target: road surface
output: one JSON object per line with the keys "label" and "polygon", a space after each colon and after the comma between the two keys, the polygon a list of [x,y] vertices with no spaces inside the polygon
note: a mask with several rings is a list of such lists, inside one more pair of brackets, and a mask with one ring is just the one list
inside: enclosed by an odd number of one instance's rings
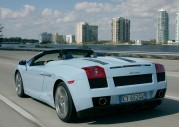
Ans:
{"label": "road surface", "polygon": [[9,126],[18,127],[24,126],[27,127],[36,127],[40,126],[47,127],[76,127],[101,126],[106,127],[110,126],[115,127],[159,127],[178,127],[179,121],[179,78],[179,61],[175,60],[148,59],[147,60],[164,64],[166,69],[167,73],[168,84],[167,95],[162,105],[153,110],[134,112],[121,113],[114,115],[102,116],[104,117],[87,118],[78,120],[74,123],[65,123],[60,120],[57,115],[55,110],[47,105],[43,103],[29,97],[25,98],[20,98],[16,95],[14,82],[13,75],[15,67],[19,60],[31,58],[37,52],[21,51],[6,51],[0,50],[0,127],[11,127]]}

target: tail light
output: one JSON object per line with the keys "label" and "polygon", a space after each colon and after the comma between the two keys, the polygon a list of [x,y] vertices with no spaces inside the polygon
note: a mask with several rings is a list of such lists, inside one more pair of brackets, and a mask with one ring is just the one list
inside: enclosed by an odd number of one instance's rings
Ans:
{"label": "tail light", "polygon": [[104,78],[106,78],[106,74],[105,73],[104,68],[103,68],[99,66],[92,66],[88,67],[81,68],[84,69],[87,75],[88,79]]}
{"label": "tail light", "polygon": [[155,64],[156,72],[156,73],[160,73],[165,72],[164,66],[162,64],[154,63]]}
{"label": "tail light", "polygon": [[165,76],[166,78],[165,74],[165,70],[163,65],[162,64],[154,63],[155,65],[157,76],[157,82],[165,81]]}

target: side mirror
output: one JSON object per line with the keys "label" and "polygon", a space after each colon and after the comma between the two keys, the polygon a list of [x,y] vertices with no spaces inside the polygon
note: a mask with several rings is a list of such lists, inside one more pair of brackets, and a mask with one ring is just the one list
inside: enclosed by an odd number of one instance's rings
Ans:
{"label": "side mirror", "polygon": [[19,65],[26,65],[27,61],[26,63],[26,60],[21,60],[19,63]]}

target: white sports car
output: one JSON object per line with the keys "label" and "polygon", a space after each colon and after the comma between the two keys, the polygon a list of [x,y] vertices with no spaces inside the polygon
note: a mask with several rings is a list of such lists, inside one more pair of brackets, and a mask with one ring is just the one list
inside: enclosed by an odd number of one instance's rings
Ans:
{"label": "white sports car", "polygon": [[96,56],[92,50],[72,49],[64,49],[62,50],[54,50],[44,51],[38,54],[29,60],[20,61],[16,68],[14,78],[15,76],[16,91],[18,96],[22,97],[28,95],[46,103],[55,108],[59,117],[62,121],[69,122],[76,116],[81,117],[96,114],[100,114],[104,112],[121,111],[133,108],[153,108],[161,104],[166,92],[167,86],[165,71],[162,64],[148,62],[137,58],[121,57]]}

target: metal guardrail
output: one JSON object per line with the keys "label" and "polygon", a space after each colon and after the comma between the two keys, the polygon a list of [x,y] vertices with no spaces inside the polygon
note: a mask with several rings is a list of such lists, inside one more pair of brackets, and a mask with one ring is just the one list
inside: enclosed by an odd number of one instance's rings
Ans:
{"label": "metal guardrail", "polygon": [[93,50],[98,50],[98,51],[102,50],[107,51],[130,51],[134,52],[138,51],[143,52],[168,52],[179,53],[179,46],[169,45],[139,45],[141,46],[135,45],[85,45],[69,44],[2,44],[2,47],[6,48],[10,47],[8,48],[53,48],[57,49],[76,48],[80,48],[78,47],[85,48],[89,48]]}
{"label": "metal guardrail", "polygon": [[[99,55],[115,56],[124,57],[130,57],[143,58],[147,58],[162,59],[178,60],[179,60],[179,53],[169,52],[151,52],[135,51],[119,51],[103,50],[93,50]],[[36,51],[38,52],[46,50],[50,50],[52,48],[23,48],[25,47],[21,48],[7,47],[6,48],[4,47],[0,47],[0,50],[9,50],[24,51]]]}

